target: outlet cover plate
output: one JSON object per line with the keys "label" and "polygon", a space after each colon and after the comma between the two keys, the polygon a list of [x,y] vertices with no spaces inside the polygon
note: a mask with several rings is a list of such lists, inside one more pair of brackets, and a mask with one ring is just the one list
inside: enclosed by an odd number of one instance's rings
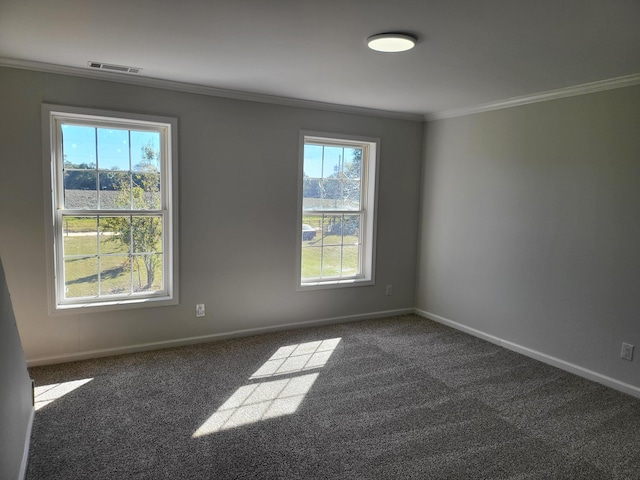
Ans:
{"label": "outlet cover plate", "polygon": [[634,345],[629,344],[627,343],[623,343],[622,345],[621,354],[621,358],[631,361],[633,360]]}

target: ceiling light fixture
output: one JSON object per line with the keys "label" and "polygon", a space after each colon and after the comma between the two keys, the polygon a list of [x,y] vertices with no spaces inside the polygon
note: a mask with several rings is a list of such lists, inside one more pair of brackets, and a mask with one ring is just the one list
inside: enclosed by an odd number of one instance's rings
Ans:
{"label": "ceiling light fixture", "polygon": [[410,50],[415,46],[417,39],[416,37],[403,33],[384,33],[380,34],[374,35],[367,39],[367,44],[370,49],[381,52],[400,52]]}

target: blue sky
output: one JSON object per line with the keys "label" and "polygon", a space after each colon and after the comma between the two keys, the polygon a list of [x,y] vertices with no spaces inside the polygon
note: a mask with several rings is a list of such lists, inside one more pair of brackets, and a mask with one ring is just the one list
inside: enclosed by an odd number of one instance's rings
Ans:
{"label": "blue sky", "polygon": [[[106,170],[130,170],[129,157],[131,151],[131,160],[134,168],[142,159],[141,148],[149,142],[158,149],[160,136],[158,132],[147,132],[100,128],[74,125],[62,125],[63,137],[63,153],[65,160],[74,164],[87,163],[97,163],[99,169]],[[98,159],[96,159],[96,139]]]}
{"label": "blue sky", "polygon": [[326,146],[306,144],[304,148],[304,173],[311,178],[326,178],[338,171],[342,160],[345,159],[348,163],[352,160],[354,152],[353,148]]}

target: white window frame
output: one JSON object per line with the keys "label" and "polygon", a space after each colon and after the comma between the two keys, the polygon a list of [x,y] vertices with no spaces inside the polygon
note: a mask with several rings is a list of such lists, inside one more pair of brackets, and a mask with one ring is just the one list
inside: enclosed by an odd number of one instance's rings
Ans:
{"label": "white window frame", "polygon": [[[300,131],[299,143],[298,204],[296,271],[296,290],[301,291],[320,289],[375,285],[375,276],[378,182],[378,178],[380,147],[380,140],[376,138],[322,132],[306,131]],[[309,282],[302,279],[302,229],[304,212],[303,205],[304,171],[304,150],[307,143],[331,146],[356,147],[364,147],[362,162],[361,195],[361,210],[364,214],[361,228],[362,253],[360,257],[360,274],[350,277],[323,279]],[[351,214],[360,212],[327,210],[327,214]],[[308,214],[318,214],[324,211],[310,210]]]}
{"label": "white window frame", "polygon": [[[42,130],[44,171],[47,271],[47,282],[50,314],[112,310],[150,306],[175,305],[179,303],[178,286],[178,217],[177,118],[117,112],[84,108],[42,104]],[[161,205],[159,210],[105,210],[97,209],[73,210],[64,208],[61,127],[66,122],[98,127],[111,127],[133,129],[139,128],[160,132],[161,150]],[[163,257],[163,290],[159,292],[130,294],[121,296],[113,295],[91,298],[65,299],[64,293],[63,256],[63,214],[83,216],[118,214],[149,215],[162,215],[163,225],[162,253]]]}

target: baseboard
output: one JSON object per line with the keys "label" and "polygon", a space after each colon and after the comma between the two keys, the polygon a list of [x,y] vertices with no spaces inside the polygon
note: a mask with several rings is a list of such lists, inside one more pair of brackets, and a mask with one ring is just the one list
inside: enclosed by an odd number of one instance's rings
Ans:
{"label": "baseboard", "polygon": [[30,443],[31,436],[35,414],[35,408],[32,407],[29,418],[25,435],[23,454],[18,477],[19,480],[23,480],[26,478],[26,474],[28,462]]}
{"label": "baseboard", "polygon": [[505,340],[432,313],[417,308],[413,311],[418,315],[469,334],[534,359],[595,382],[636,397],[640,399],[640,388],[626,383],[580,366],[529,348],[513,342]]}
{"label": "baseboard", "polygon": [[63,363],[124,354],[168,348],[208,342],[287,330],[342,323],[414,313],[414,308],[398,309],[335,317],[261,327],[187,338],[172,340],[139,344],[123,347],[94,350],[54,356],[36,358],[27,360],[27,365],[31,367]]}
{"label": "baseboard", "polygon": [[[414,313],[425,318],[429,319],[537,360],[630,395],[640,398],[640,388],[574,364],[470,327],[435,314],[416,308],[399,309],[327,318],[249,329],[165,341],[146,343],[108,349],[93,350],[69,354],[29,359],[26,364],[31,367],[54,364],[132,353],[175,347],[287,330],[342,323]],[[29,437],[33,420],[33,413],[29,426]],[[26,471],[26,455],[23,463]],[[28,453],[28,444],[26,448]]]}

